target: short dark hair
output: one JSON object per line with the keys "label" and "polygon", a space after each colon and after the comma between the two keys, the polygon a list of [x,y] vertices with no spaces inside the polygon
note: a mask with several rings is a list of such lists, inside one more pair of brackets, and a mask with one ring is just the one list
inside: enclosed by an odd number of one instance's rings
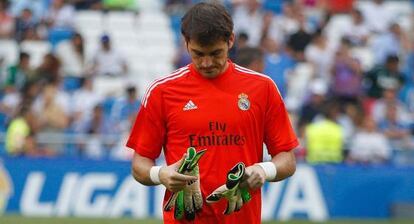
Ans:
{"label": "short dark hair", "polygon": [[246,67],[247,67],[257,60],[259,59],[263,59],[264,53],[263,55],[263,51],[259,48],[250,47],[246,47],[238,50],[236,54],[235,63],[241,66]]}
{"label": "short dark hair", "polygon": [[29,59],[30,57],[30,55],[26,52],[20,52],[19,55],[19,59],[20,61],[24,59]]}
{"label": "short dark hair", "polygon": [[181,21],[181,32],[187,42],[193,40],[203,45],[210,45],[219,40],[223,40],[228,42],[233,31],[233,22],[231,17],[224,7],[224,6],[218,3],[206,3],[202,2],[197,4],[190,8],[188,12],[184,16]]}
{"label": "short dark hair", "polygon": [[397,55],[393,54],[389,54],[388,56],[387,54],[386,61],[387,64],[392,63],[399,63],[399,57]]}

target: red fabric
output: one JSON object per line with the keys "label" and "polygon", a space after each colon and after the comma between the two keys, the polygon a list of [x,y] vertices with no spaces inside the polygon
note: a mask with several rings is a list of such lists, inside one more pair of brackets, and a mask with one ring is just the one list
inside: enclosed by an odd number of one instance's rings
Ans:
{"label": "red fabric", "polygon": [[[179,70],[168,77],[155,82],[147,92],[126,146],[134,149],[138,154],[153,159],[159,156],[163,147],[167,164],[171,164],[179,160],[186,151],[187,147],[194,146],[197,150],[208,149],[199,163],[201,183],[201,188],[204,198],[225,182],[227,171],[240,161],[244,162],[248,166],[261,161],[263,156],[263,142],[265,142],[271,155],[284,151],[289,151],[297,146],[298,142],[290,123],[285,107],[277,88],[270,78],[238,66],[230,62],[228,68],[224,73],[213,79],[205,79],[190,65]],[[252,192],[253,198],[240,211],[227,217],[222,214],[226,207],[225,201],[210,205],[205,203],[201,212],[193,223],[260,223],[261,211],[261,195],[260,190]],[[180,222],[173,220],[173,212],[164,212],[164,223],[187,223],[184,221]],[[246,110],[239,109],[239,101],[250,103],[250,107]],[[170,193],[167,191],[164,204]],[[194,104],[188,107],[190,101]]]}

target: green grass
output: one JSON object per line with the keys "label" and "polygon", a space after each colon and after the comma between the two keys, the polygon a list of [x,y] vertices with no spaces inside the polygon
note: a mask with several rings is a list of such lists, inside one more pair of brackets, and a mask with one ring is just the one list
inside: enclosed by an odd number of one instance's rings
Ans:
{"label": "green grass", "polygon": [[[8,215],[6,216],[0,216],[0,223],[3,224],[159,224],[163,223],[159,220],[149,219],[142,220],[126,218],[118,219],[109,218],[105,219],[85,218],[38,218],[28,217],[14,216]],[[369,221],[355,220],[344,220],[340,221],[335,221],[323,222],[329,224],[409,224],[414,223],[413,219],[410,221],[394,220],[390,221],[382,220],[373,220]],[[296,221],[280,222],[282,221],[271,221],[263,222],[263,224],[313,224],[317,222],[303,221]]]}

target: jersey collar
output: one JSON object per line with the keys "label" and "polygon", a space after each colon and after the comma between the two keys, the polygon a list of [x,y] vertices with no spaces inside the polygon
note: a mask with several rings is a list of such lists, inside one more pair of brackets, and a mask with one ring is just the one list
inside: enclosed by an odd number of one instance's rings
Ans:
{"label": "jersey collar", "polygon": [[224,79],[232,74],[234,70],[234,64],[229,58],[228,61],[228,66],[226,70],[225,71],[214,78],[206,78],[201,74],[198,72],[193,63],[190,64],[190,70],[192,74],[198,78],[208,81],[215,82],[217,82]]}

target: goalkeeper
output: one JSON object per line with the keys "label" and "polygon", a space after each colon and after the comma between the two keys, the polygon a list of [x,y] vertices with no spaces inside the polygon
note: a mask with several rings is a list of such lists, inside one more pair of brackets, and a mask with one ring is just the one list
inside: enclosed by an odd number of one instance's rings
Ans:
{"label": "goalkeeper", "polygon": [[[235,41],[232,18],[222,5],[215,3],[198,3],[190,8],[181,21],[181,29],[185,42],[185,46],[191,58],[192,63],[177,70],[165,77],[155,81],[147,90],[128,140],[127,146],[135,151],[132,163],[132,174],[137,181],[145,185],[155,185],[162,184],[166,189],[163,205],[163,215],[164,223],[195,223],[252,224],[261,223],[261,188],[266,181],[278,181],[293,175],[296,165],[293,150],[299,143],[291,126],[284,103],[274,82],[267,76],[235,64],[227,56]],[[180,168],[186,159],[191,159],[186,149],[191,146],[199,150],[208,149],[198,161],[198,172],[193,171],[181,172]],[[200,188],[203,204],[193,199],[195,207],[183,210],[182,201],[191,201],[189,196],[197,195]],[[273,159],[268,162],[263,162],[263,142],[267,145],[268,152]],[[154,162],[160,155],[162,151],[167,164],[158,166]]]}

